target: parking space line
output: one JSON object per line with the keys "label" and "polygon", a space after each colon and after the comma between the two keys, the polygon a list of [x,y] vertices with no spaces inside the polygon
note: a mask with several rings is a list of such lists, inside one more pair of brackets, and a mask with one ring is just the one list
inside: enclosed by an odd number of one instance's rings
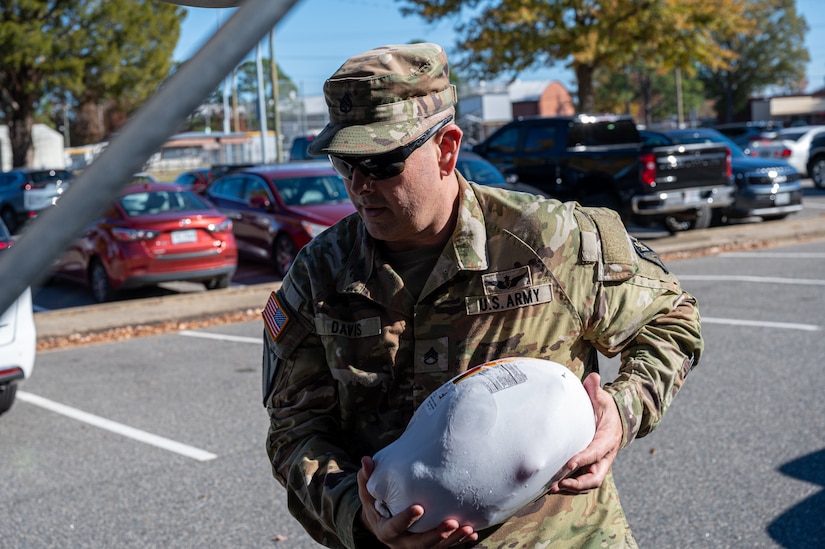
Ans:
{"label": "parking space line", "polygon": [[18,389],[17,395],[18,399],[62,415],[137,441],[141,442],[200,461],[207,461],[215,459],[217,455],[179,442],[156,435],[82,411]]}
{"label": "parking space line", "polygon": [[817,279],[797,279],[774,277],[765,277],[734,275],[692,275],[678,274],[679,280],[700,281],[715,281],[738,282],[770,283],[777,284],[825,286],[825,280]]}
{"label": "parking space line", "polygon": [[191,337],[195,337],[218,340],[258,344],[262,344],[263,340],[262,337],[255,338],[223,334],[219,334],[186,330],[184,330],[177,333],[180,335]]}
{"label": "parking space line", "polygon": [[818,331],[822,329],[821,326],[809,324],[791,323],[764,321],[759,321],[736,319],[715,318],[702,316],[701,320],[703,324],[720,324],[757,327],[798,330],[807,331]]}
{"label": "parking space line", "polygon": [[825,259],[825,253],[815,252],[727,252],[718,255],[721,257],[750,258],[762,259],[763,258],[801,259]]}

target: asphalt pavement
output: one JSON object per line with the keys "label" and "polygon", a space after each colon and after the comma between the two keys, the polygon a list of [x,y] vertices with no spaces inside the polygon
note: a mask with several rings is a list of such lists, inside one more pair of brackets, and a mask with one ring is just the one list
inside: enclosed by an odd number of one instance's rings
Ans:
{"label": "asphalt pavement", "polygon": [[[225,289],[199,292],[190,292],[167,296],[132,300],[39,312],[34,315],[39,344],[60,345],[59,340],[79,341],[90,335],[112,334],[117,337],[118,331],[138,329],[160,331],[169,326],[182,326],[188,323],[216,323],[248,320],[259,314],[272,291],[278,289],[280,281],[258,285],[234,286]],[[659,232],[640,230],[631,232],[655,250],[665,262],[700,255],[707,255],[736,250],[764,248],[793,243],[825,239],[825,213],[810,217],[793,217],[780,221],[753,222],[678,233],[674,236]]]}

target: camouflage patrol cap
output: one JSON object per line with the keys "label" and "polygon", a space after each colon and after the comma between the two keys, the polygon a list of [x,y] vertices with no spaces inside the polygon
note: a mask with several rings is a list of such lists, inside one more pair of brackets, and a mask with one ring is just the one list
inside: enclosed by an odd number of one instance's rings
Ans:
{"label": "camouflage patrol cap", "polygon": [[308,150],[311,155],[335,154],[360,156],[381,154],[407,144],[445,117],[456,102],[456,89],[449,81],[449,71],[446,53],[441,46],[431,43],[382,46],[351,57],[324,83],[324,93],[329,112],[330,122],[310,145]]}

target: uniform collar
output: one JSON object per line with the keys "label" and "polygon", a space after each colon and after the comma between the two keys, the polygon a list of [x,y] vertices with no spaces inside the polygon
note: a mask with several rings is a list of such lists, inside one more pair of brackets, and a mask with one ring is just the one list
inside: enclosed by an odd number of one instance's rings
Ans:
{"label": "uniform collar", "polygon": [[[429,282],[422,293],[422,297],[428,293],[428,288],[436,286],[450,279],[463,270],[482,271],[488,269],[487,234],[482,208],[475,194],[467,181],[460,173],[456,172],[461,197],[459,214],[456,227],[437,262],[434,271],[435,276]],[[378,301],[390,302],[398,289],[384,280],[382,288],[375,281],[376,273],[385,268],[378,252],[376,242],[367,232],[363,223],[359,222],[357,227],[358,235],[355,245],[340,274],[336,285],[339,292],[364,294]],[[392,295],[379,295],[388,293]]]}

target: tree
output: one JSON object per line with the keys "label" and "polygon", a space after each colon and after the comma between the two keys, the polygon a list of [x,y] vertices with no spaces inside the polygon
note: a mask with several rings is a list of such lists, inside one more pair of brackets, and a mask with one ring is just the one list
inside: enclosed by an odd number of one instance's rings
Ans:
{"label": "tree", "polygon": [[757,34],[739,33],[720,41],[725,49],[736,56],[729,66],[720,68],[702,67],[698,74],[704,84],[709,98],[715,99],[719,121],[728,122],[733,121],[737,114],[746,109],[750,97],[770,87],[778,88],[787,93],[800,93],[806,88],[805,65],[810,59],[809,53],[804,44],[806,34],[809,29],[806,20],[796,12],[795,0],[749,0],[747,18],[760,28]]}
{"label": "tree", "polygon": [[58,105],[75,107],[93,105],[106,101],[128,112],[138,107],[168,75],[173,50],[178,40],[184,9],[171,3],[140,0],[7,0],[0,12],[0,118],[9,127],[13,167],[28,165],[32,151],[31,128],[36,115],[44,109]]}
{"label": "tree", "polygon": [[[646,67],[637,65],[629,67],[623,72],[598,71],[595,77],[594,95],[595,101],[595,112],[605,112],[629,114],[649,127],[657,122],[678,120],[679,106],[677,102],[677,88],[675,72],[662,74]],[[682,112],[695,120],[702,116],[706,102],[702,82],[696,78],[681,78]]]}
{"label": "tree", "polygon": [[395,0],[402,3],[401,13],[418,15],[430,23],[445,16],[459,16],[454,28],[460,37],[456,44],[458,63],[470,76],[491,79],[503,76],[514,78],[527,69],[563,63],[575,73],[579,111],[592,111],[594,107],[593,81],[597,70],[618,72],[641,61],[649,65],[657,65],[662,72],[671,72],[677,67],[687,74],[693,74],[699,64],[715,69],[727,66],[734,53],[719,47],[716,37],[728,37],[737,31],[748,32],[754,23],[744,17],[745,0],[719,0],[715,2],[700,0],[562,0],[551,2],[542,0]]}

